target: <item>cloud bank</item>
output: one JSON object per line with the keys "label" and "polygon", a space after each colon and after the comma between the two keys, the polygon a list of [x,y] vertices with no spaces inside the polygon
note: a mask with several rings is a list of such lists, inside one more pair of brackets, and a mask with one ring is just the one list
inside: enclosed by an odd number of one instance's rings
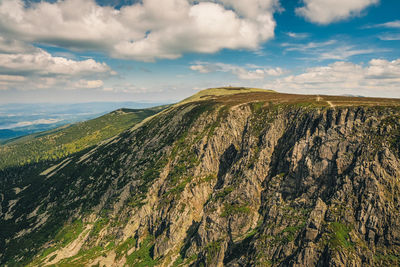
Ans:
{"label": "cloud bank", "polygon": [[32,3],[28,9],[21,0],[2,0],[0,4],[0,27],[11,42],[33,42],[64,47],[70,49],[103,51],[115,58],[131,59],[143,61],[152,61],[156,59],[175,59],[181,57],[183,53],[193,52],[204,53],[213,53],[225,48],[232,49],[257,49],[261,43],[274,36],[275,23],[273,15],[278,7],[278,0],[250,0],[246,1],[230,0],[199,1],[185,0],[146,0],[129,6],[125,6],[118,10],[108,6],[98,6],[94,0],[68,0],[51,3],[46,2]]}
{"label": "cloud bank", "polygon": [[300,7],[296,9],[296,13],[301,16],[314,23],[325,25],[334,22],[346,19],[353,16],[360,14],[360,12],[371,5],[379,3],[379,0],[334,0],[336,1],[328,0],[303,0],[304,6]]}
{"label": "cloud bank", "polygon": [[392,97],[398,94],[400,79],[400,59],[389,61],[381,59],[371,59],[366,66],[363,65],[340,61],[324,66],[309,68],[303,73],[296,75],[292,75],[278,79],[265,85],[266,88],[275,89],[279,91],[305,93],[347,94],[360,94],[372,96],[388,96]]}
{"label": "cloud bank", "polygon": [[38,48],[32,53],[0,54],[0,73],[7,74],[14,74],[37,75],[43,76],[66,75],[74,76],[79,74],[83,76],[98,73],[104,73],[111,72],[111,68],[106,64],[97,62],[93,59],[89,59],[80,61],[73,60],[62,57],[55,57],[41,49]]}

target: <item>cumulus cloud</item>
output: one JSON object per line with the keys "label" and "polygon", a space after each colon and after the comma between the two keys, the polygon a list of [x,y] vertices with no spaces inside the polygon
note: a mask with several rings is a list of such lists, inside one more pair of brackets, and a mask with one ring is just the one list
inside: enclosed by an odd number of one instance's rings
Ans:
{"label": "cumulus cloud", "polygon": [[400,97],[399,84],[400,86],[400,59],[389,61],[381,59],[372,59],[367,65],[357,64],[342,61],[333,63],[326,66],[315,67],[307,69],[304,73],[293,75],[278,79],[270,83],[265,85],[265,87],[282,91],[287,91],[303,93],[315,93],[348,94],[361,94],[373,96],[383,96]]}
{"label": "cumulus cloud", "polygon": [[285,72],[281,68],[277,67],[278,68],[271,68],[254,65],[247,65],[243,67],[235,65],[220,63],[196,62],[196,64],[190,66],[190,69],[201,73],[220,72],[229,72],[235,75],[240,79],[245,80],[256,80],[263,79],[267,76],[280,76]]}
{"label": "cumulus cloud", "polygon": [[21,41],[13,39],[6,38],[0,35],[0,53],[6,54],[11,53],[23,53],[32,52],[36,49],[34,47]]}
{"label": "cumulus cloud", "polygon": [[34,42],[60,46],[71,49],[104,51],[116,58],[126,58],[145,61],[151,61],[158,58],[163,59],[176,59],[186,52],[213,53],[224,48],[233,49],[257,49],[261,43],[273,37],[275,25],[273,14],[278,8],[278,0],[251,0],[247,1],[231,0],[198,1],[186,0],[144,0],[135,4],[118,9],[108,6],[98,6],[94,0],[68,0],[51,3],[46,2],[34,3],[26,8],[21,0],[2,0],[0,4],[0,26],[10,39],[28,42]]}
{"label": "cumulus cloud", "polygon": [[379,3],[379,0],[338,0],[334,1],[328,0],[303,0],[304,6],[300,7],[296,9],[296,13],[301,16],[314,23],[323,24],[323,25],[338,21],[360,14],[360,12],[371,5]]}
{"label": "cumulus cloud", "polygon": [[[80,60],[70,59],[59,56],[54,56],[42,49],[38,48],[16,41],[0,38],[0,90],[15,89],[44,89],[54,87],[70,88],[75,86],[74,81],[84,78],[89,79],[107,77],[116,73],[105,63],[98,62],[92,59]],[[77,83],[80,88],[99,88],[98,84],[89,83],[84,85]],[[6,51],[2,48],[2,44],[15,44],[16,46],[10,48]]]}
{"label": "cumulus cloud", "polygon": [[98,73],[110,73],[111,71],[110,67],[106,64],[97,62],[93,59],[89,59],[80,61],[73,60],[62,57],[55,57],[41,49],[37,48],[33,53],[0,54],[0,74],[35,74],[43,76],[50,75],[86,75]]}

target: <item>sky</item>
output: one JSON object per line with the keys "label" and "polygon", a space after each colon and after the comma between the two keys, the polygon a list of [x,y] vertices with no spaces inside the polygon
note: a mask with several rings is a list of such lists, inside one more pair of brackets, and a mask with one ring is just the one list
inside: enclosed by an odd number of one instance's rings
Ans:
{"label": "sky", "polygon": [[164,0],[66,0],[62,1],[0,0],[0,103],[41,103],[110,101],[175,102],[206,88],[224,86],[240,86],[264,88],[288,93],[313,94],[351,95],[400,98],[400,1],[394,0]]}

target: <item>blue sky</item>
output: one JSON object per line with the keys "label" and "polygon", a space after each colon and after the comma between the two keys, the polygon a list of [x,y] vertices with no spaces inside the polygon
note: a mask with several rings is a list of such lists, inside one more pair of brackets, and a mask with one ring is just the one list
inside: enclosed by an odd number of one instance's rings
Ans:
{"label": "blue sky", "polygon": [[154,0],[132,1],[102,0],[97,2],[88,0],[38,1],[0,0],[0,103],[31,102],[145,101],[150,102],[173,102],[188,96],[201,89],[226,85],[257,87],[292,93],[376,96],[381,97],[400,97],[400,1],[384,0],[215,0],[211,1],[175,0]]}

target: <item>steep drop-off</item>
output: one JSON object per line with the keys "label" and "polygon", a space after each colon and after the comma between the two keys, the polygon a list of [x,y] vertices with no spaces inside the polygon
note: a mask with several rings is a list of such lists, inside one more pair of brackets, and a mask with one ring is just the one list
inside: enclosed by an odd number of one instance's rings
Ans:
{"label": "steep drop-off", "polygon": [[269,92],[245,92],[236,94],[205,97],[175,105],[105,143],[50,164],[33,164],[1,171],[0,242],[1,264],[39,266],[55,264],[59,266],[189,266],[386,266],[400,264],[400,100],[291,95]]}

